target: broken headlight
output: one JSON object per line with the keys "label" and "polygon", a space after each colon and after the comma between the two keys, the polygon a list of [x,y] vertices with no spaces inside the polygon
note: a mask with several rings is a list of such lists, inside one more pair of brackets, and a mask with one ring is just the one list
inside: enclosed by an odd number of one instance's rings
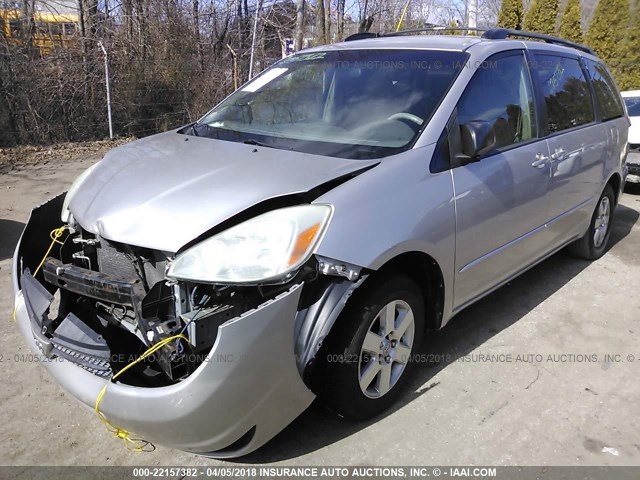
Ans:
{"label": "broken headlight", "polygon": [[319,242],[330,220],[332,207],[328,205],[302,205],[270,211],[219,233],[178,255],[169,267],[166,274],[167,278],[210,283],[256,283],[277,282],[285,279],[309,259]]}

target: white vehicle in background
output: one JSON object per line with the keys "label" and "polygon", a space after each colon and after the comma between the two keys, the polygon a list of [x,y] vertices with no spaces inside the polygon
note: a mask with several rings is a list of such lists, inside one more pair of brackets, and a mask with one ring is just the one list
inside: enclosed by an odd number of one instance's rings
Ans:
{"label": "white vehicle in background", "polygon": [[636,149],[640,148],[640,90],[629,91],[621,92],[621,96],[622,96],[627,108],[631,123],[631,126],[629,130],[629,135],[628,139],[631,149]]}
{"label": "white vehicle in background", "polygon": [[634,90],[632,91],[626,91],[621,93],[627,109],[631,124],[629,129],[628,138],[629,146],[630,150],[627,158],[628,174],[625,180],[630,183],[640,183],[640,90]]}

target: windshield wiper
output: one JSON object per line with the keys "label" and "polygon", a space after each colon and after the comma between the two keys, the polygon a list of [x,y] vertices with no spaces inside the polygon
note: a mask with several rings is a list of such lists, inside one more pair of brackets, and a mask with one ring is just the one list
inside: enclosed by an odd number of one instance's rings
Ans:
{"label": "windshield wiper", "polygon": [[279,147],[269,144],[253,139],[247,139],[243,141],[243,143],[249,145],[260,146],[270,148],[279,148]]}

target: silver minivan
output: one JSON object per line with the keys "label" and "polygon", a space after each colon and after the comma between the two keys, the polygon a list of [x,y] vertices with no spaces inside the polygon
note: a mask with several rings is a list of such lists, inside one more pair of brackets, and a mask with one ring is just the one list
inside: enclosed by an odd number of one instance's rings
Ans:
{"label": "silver minivan", "polygon": [[49,360],[43,363],[53,377],[132,448],[144,448],[135,437],[214,457],[238,457],[259,448],[305,410],[316,396],[337,413],[351,419],[371,418],[393,404],[417,362],[415,354],[426,332],[443,327],[458,312],[564,247],[580,258],[595,260],[606,252],[614,211],[624,184],[629,122],[618,89],[604,65],[587,47],[528,32],[494,29],[477,36],[400,33],[385,35],[361,34],[342,43],[307,50],[282,60],[239,89],[194,124],[117,147],[79,177],[67,191],[34,209],[13,257],[14,317],[30,349]]}

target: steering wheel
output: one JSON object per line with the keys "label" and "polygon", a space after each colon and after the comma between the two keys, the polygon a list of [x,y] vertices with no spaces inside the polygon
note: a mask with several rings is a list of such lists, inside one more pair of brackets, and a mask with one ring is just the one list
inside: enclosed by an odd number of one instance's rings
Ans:
{"label": "steering wheel", "polygon": [[416,115],[410,113],[404,112],[400,112],[392,115],[387,118],[387,120],[399,120],[404,119],[412,122],[420,126],[424,123],[424,120]]}

